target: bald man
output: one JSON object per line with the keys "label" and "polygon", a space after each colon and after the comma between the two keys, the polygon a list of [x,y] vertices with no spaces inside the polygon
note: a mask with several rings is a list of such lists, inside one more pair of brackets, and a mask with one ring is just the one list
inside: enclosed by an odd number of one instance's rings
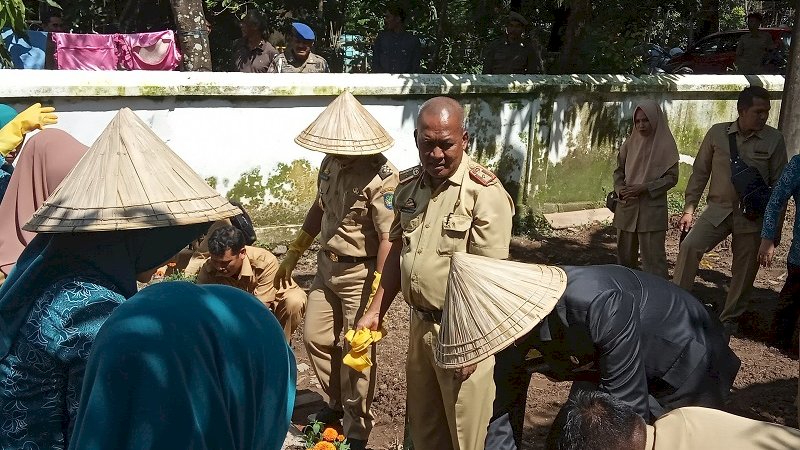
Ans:
{"label": "bald man", "polygon": [[388,308],[401,286],[404,297],[412,309],[407,364],[407,411],[410,434],[415,450],[474,450],[483,449],[495,393],[493,378],[494,359],[490,358],[476,365],[458,370],[441,369],[434,363],[433,350],[439,331],[451,258],[454,252],[466,252],[500,259],[507,258],[514,210],[513,202],[495,175],[465,154],[469,139],[464,123],[464,111],[460,104],[451,98],[437,97],[426,102],[420,110],[415,135],[421,165],[402,171],[393,202],[395,217],[389,236],[392,246],[386,261],[381,285],[370,307],[359,322],[359,328],[378,329]]}

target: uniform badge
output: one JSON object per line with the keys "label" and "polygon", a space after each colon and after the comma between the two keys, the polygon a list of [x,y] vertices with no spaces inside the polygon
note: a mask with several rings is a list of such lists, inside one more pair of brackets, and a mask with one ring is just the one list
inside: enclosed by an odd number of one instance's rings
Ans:
{"label": "uniform badge", "polygon": [[481,166],[475,166],[470,169],[469,173],[472,179],[478,183],[484,186],[488,186],[493,183],[496,177],[492,172],[485,168]]}
{"label": "uniform badge", "polygon": [[416,206],[417,208],[416,202],[411,198],[410,198],[406,200],[406,201],[400,209],[401,212],[410,213],[414,213],[416,210]]}
{"label": "uniform badge", "polygon": [[387,192],[383,194],[383,198],[384,206],[389,210],[393,210],[393,204],[394,192]]}
{"label": "uniform badge", "polygon": [[416,178],[420,175],[421,171],[421,166],[417,166],[413,167],[400,172],[399,177],[400,178],[399,182],[402,184],[407,182]]}
{"label": "uniform badge", "polygon": [[391,167],[387,164],[384,164],[379,170],[379,176],[380,176],[382,180],[392,175],[392,171]]}

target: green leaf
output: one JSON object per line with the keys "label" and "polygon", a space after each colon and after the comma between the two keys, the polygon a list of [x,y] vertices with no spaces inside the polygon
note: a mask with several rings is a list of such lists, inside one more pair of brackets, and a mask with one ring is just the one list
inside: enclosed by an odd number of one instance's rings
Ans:
{"label": "green leaf", "polygon": [[48,5],[58,9],[62,9],[62,7],[57,3],[53,0],[44,0]]}

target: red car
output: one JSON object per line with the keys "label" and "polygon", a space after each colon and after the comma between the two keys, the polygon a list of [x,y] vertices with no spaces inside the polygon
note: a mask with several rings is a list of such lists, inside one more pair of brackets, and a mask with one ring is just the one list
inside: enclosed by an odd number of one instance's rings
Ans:
{"label": "red car", "polygon": [[[667,66],[668,72],[675,73],[724,74],[735,70],[736,49],[739,38],[750,31],[742,29],[715,33],[701,39],[692,45],[686,52],[671,59]],[[777,48],[770,57],[766,65],[765,73],[785,73],[787,54],[791,40],[791,30],[784,28],[761,28],[771,34]]]}

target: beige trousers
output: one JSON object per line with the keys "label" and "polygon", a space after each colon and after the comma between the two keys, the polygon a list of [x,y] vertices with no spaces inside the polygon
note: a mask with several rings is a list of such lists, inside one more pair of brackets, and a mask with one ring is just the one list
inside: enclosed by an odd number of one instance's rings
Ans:
{"label": "beige trousers", "polygon": [[455,370],[439,368],[435,363],[432,349],[438,337],[439,325],[423,321],[412,314],[407,361],[407,419],[414,450],[483,450],[495,395],[495,387],[493,378],[494,356],[479,363],[474,373],[462,384],[454,378]]}
{"label": "beige trousers", "polygon": [[649,232],[630,232],[618,230],[617,237],[618,264],[634,269],[639,270],[639,257],[641,252],[641,270],[664,278],[668,278],[668,268],[665,249],[666,230]]}
{"label": "beige trousers", "polygon": [[349,349],[341,331],[351,329],[362,315],[369,296],[375,261],[357,264],[332,262],[321,250],[317,255],[318,269],[308,297],[304,327],[305,346],[311,362],[323,390],[329,397],[329,408],[344,411],[343,427],[346,438],[367,440],[373,425],[373,418],[369,409],[374,393],[376,366],[377,362],[374,346],[372,356],[373,366],[365,372],[358,372],[341,362],[344,355]]}
{"label": "beige trousers", "polygon": [[708,252],[728,236],[732,234],[732,249],[733,257],[731,271],[732,275],[729,289],[724,307],[720,317],[721,321],[735,321],[746,310],[758,268],[757,254],[760,243],[760,232],[736,233],[733,229],[733,214],[716,227],[701,215],[685,238],[680,247],[673,278],[673,282],[688,291],[692,289],[700,261],[704,253]]}
{"label": "beige trousers", "polygon": [[293,283],[288,289],[279,289],[276,295],[276,301],[268,305],[270,309],[283,327],[287,342],[290,342],[293,334],[302,320],[304,315],[307,300],[307,296],[303,290],[297,285]]}

